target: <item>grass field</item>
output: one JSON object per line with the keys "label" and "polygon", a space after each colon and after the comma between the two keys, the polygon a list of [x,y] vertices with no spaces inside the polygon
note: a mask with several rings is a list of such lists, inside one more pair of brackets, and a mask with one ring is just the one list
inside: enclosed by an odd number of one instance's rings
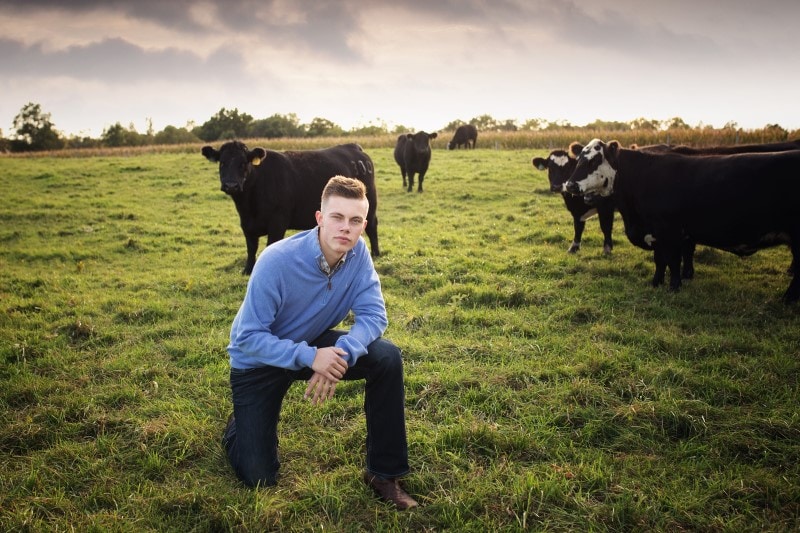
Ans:
{"label": "grass field", "polygon": [[423,194],[405,192],[389,148],[370,149],[377,171],[382,256],[377,259],[391,323],[386,335],[405,351],[407,419],[412,471],[404,483],[423,507],[401,514],[376,499],[360,481],[364,455],[363,383],[343,383],[333,401],[317,408],[302,400],[303,384],[294,384],[284,403],[280,431],[282,478],[277,488],[252,490],[240,486],[227,464],[218,440],[230,406],[225,346],[230,325],[248,282],[240,273],[246,250],[232,201],[219,190],[217,168],[197,153],[155,153],[87,158],[0,158],[0,531],[681,531],[785,531],[800,528],[800,416],[797,409],[800,375],[800,312],[779,300],[788,283],[789,251],[780,247],[745,258],[699,247],[695,278],[676,294],[648,286],[653,267],[650,255],[626,242],[618,216],[613,256],[602,256],[602,237],[595,219],[589,222],[580,254],[565,254],[573,233],[570,216],[529,161],[543,150],[435,151]]}

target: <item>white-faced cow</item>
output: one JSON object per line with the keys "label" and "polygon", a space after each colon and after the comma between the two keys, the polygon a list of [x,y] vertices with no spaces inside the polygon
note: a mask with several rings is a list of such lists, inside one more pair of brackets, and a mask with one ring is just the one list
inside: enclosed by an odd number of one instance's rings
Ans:
{"label": "white-faced cow", "polygon": [[[800,151],[694,156],[672,153],[655,153],[624,149],[615,140],[608,143],[595,139],[585,146],[578,158],[576,168],[565,188],[574,194],[608,196],[614,194],[617,208],[623,217],[627,233],[629,220],[652,246],[657,266],[661,263],[670,269],[670,289],[676,291],[680,288],[681,278],[679,273],[682,243],[687,236],[699,244],[728,251],[741,256],[750,255],[763,248],[789,244],[795,264],[800,253],[800,212],[796,207],[796,199],[800,193]],[[796,270],[783,299],[789,303],[800,299],[800,279]]]}
{"label": "white-faced cow", "polygon": [[448,150],[460,148],[462,145],[466,149],[475,148],[477,140],[478,132],[477,128],[471,124],[465,124],[467,125],[462,125],[457,128],[451,141],[447,145]]}
{"label": "white-faced cow", "polygon": [[418,173],[418,192],[423,192],[423,180],[428,169],[431,158],[431,148],[430,141],[438,136],[436,132],[429,134],[422,131],[413,134],[409,133],[398,137],[394,152],[394,156],[395,160],[400,167],[403,180],[403,186],[406,187],[408,192],[413,191],[414,175]]}
{"label": "white-faced cow", "polygon": [[310,229],[316,226],[315,214],[319,207],[323,188],[332,176],[341,175],[358,179],[366,185],[369,206],[366,231],[373,257],[380,255],[378,241],[377,196],[372,159],[356,144],[346,144],[319,150],[277,152],[258,147],[251,150],[241,141],[225,142],[218,151],[210,146],[203,146],[202,155],[212,162],[218,163],[222,191],[232,197],[238,213],[247,248],[247,256],[243,274],[250,274],[255,263],[259,237],[267,235],[267,246],[282,239],[288,229]]}
{"label": "white-faced cow", "polygon": [[[613,198],[601,198],[593,205],[588,205],[583,196],[572,195],[564,190],[564,186],[576,167],[576,158],[566,150],[553,150],[546,158],[536,157],[531,160],[533,166],[539,170],[547,171],[551,192],[558,192],[562,195],[566,208],[572,214],[574,234],[572,242],[568,249],[568,253],[575,253],[580,250],[582,236],[587,220],[597,214],[604,238],[603,243],[603,250],[604,254],[610,254],[613,248],[612,233],[615,209]],[[574,143],[569,148],[580,146]]]}

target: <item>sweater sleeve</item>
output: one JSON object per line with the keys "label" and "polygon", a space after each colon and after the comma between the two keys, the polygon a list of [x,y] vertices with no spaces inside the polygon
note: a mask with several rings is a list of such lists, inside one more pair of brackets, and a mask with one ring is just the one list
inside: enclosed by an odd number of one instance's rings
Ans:
{"label": "sweater sleeve", "polygon": [[269,365],[292,370],[298,370],[312,365],[316,352],[315,348],[308,345],[305,341],[299,342],[280,338],[273,333],[273,325],[278,312],[282,305],[282,295],[286,294],[284,278],[281,274],[283,269],[275,262],[265,260],[257,262],[251,276],[246,294],[232,326],[229,352],[236,353],[236,357],[243,366]]}
{"label": "sweater sleeve", "polygon": [[365,272],[358,293],[352,306],[352,311],[355,317],[354,324],[348,333],[337,340],[336,345],[346,351],[348,355],[346,359],[349,366],[355,365],[359,357],[367,353],[367,346],[382,336],[388,325],[387,313],[378,275],[375,269],[370,256],[366,252],[364,266]]}

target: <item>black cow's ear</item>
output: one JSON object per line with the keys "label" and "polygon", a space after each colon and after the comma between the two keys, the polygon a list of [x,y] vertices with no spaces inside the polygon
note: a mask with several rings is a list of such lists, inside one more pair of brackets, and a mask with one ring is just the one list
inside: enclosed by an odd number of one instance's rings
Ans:
{"label": "black cow's ear", "polygon": [[433,139],[437,138],[438,134],[437,132],[434,132],[429,135],[430,140],[431,139]]}
{"label": "black cow's ear", "polygon": [[532,159],[532,165],[539,170],[543,171],[547,169],[548,167],[548,160],[545,159],[540,157],[537,157]]}
{"label": "black cow's ear", "polygon": [[211,146],[204,146],[201,151],[202,155],[207,159],[212,162],[219,162],[220,153]]}
{"label": "black cow's ear", "polygon": [[571,157],[576,158],[580,153],[583,150],[584,146],[578,142],[574,140],[569,146],[568,151],[568,155]]}
{"label": "black cow's ear", "polygon": [[617,140],[612,140],[607,144],[605,152],[606,159],[610,161],[616,161],[620,148],[620,144]]}
{"label": "black cow's ear", "polygon": [[257,147],[248,153],[248,159],[251,164],[255,166],[258,166],[266,156],[266,152],[263,148]]}

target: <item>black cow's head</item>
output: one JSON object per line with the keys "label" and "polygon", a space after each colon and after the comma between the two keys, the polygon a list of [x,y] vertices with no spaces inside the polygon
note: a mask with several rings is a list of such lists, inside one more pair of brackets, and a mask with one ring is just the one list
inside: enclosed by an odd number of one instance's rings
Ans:
{"label": "black cow's head", "polygon": [[436,132],[429,134],[423,131],[420,131],[413,134],[409,133],[407,137],[413,144],[415,151],[420,152],[430,151],[430,141],[438,137]]}
{"label": "black cow's head", "polygon": [[589,196],[593,195],[610,196],[613,192],[617,169],[617,157],[620,147],[619,142],[613,141],[606,143],[598,139],[594,139],[583,148],[578,156],[575,170],[564,187],[570,194]]}
{"label": "black cow's head", "polygon": [[550,183],[550,190],[553,192],[564,192],[564,185],[570,177],[576,166],[576,161],[566,150],[553,150],[546,158],[536,157],[531,160],[533,166],[539,170],[548,172],[548,179]]}
{"label": "black cow's head", "polygon": [[221,145],[219,152],[210,146],[203,146],[202,153],[210,162],[219,162],[219,171],[221,183],[221,190],[227,194],[232,194],[243,192],[247,184],[247,180],[253,170],[266,156],[266,151],[259,147],[249,150],[245,144],[238,141],[231,141]]}

